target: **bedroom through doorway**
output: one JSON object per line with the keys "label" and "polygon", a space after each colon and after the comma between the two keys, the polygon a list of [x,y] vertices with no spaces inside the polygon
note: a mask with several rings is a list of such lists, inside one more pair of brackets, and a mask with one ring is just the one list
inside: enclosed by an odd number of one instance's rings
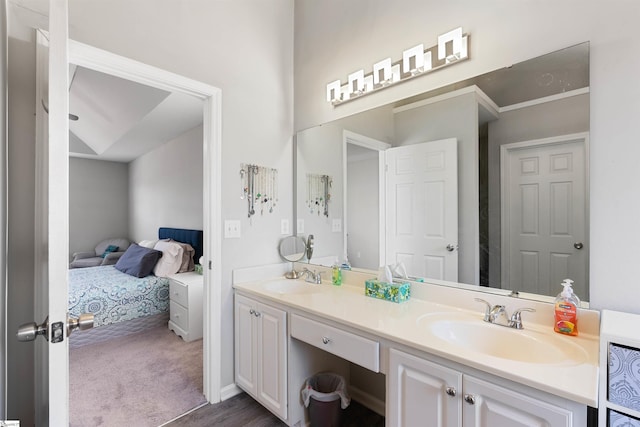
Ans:
{"label": "bedroom through doorway", "polygon": [[[159,240],[159,228],[168,228],[200,232],[199,256],[193,255],[191,267],[200,262],[204,250],[207,265],[218,259],[215,248],[220,245],[207,235],[220,207],[210,200],[217,180],[211,169],[218,163],[202,157],[204,152],[219,154],[219,140],[210,127],[219,109],[219,94],[204,85],[203,96],[191,96],[190,90],[197,95],[199,87],[188,80],[159,70],[151,70],[168,82],[175,76],[178,80],[177,87],[189,87],[183,91],[167,91],[168,84],[152,87],[101,72],[87,66],[70,64],[70,108],[76,112],[69,120],[83,124],[79,127],[70,126],[69,213],[69,253],[92,251],[104,240],[123,238],[136,245],[146,241]],[[216,365],[216,352],[209,352],[209,360],[203,361],[204,348],[216,341],[216,314],[211,312],[213,298],[205,289],[198,298],[200,306],[199,332],[177,334],[166,326],[170,310],[169,281],[190,288],[193,282],[218,282],[215,273],[205,270],[203,274],[188,270],[181,272],[164,270],[154,280],[167,282],[166,290],[156,292],[153,298],[167,296],[164,302],[128,293],[125,286],[114,292],[127,307],[111,308],[110,318],[132,321],[130,313],[154,314],[151,306],[157,305],[167,318],[122,336],[114,335],[83,347],[100,346],[86,360],[96,361],[95,367],[78,376],[82,384],[74,383],[74,354],[80,354],[73,343],[75,336],[70,337],[70,395],[71,425],[96,425],[114,419],[114,412],[129,410],[147,415],[150,426],[165,422],[201,404],[219,399]],[[128,381],[136,396],[141,396],[141,386],[146,382],[155,394],[134,404],[135,399],[127,397],[121,402],[109,402],[105,392],[111,382],[117,396],[129,387],[118,377]],[[91,421],[74,422],[74,408],[82,407],[75,397],[86,398],[94,391],[98,393],[100,405],[90,403]],[[161,420],[152,405],[160,396],[174,402],[187,402]],[[106,299],[95,296],[87,305],[98,311],[107,305]],[[183,377],[177,379],[179,385],[172,385],[169,380],[179,369],[180,363],[186,367]],[[40,118],[40,140],[46,139],[46,119]],[[125,247],[109,248],[111,253],[94,254],[104,260]],[[193,400],[185,399],[185,385],[197,391]],[[42,97],[42,107],[41,116],[46,115],[46,97]],[[75,43],[75,51],[92,48]],[[120,80],[124,89],[116,90],[114,80]],[[95,82],[111,82],[100,90]],[[140,95],[147,87],[151,93],[150,98]],[[107,127],[104,123],[117,123],[117,129]],[[115,93],[126,93],[130,98],[117,97]],[[76,94],[74,88],[91,88]],[[89,332],[100,334],[100,326]],[[207,317],[213,326],[205,327]],[[146,75],[145,82],[154,80]],[[142,420],[135,425],[147,425]],[[126,416],[127,424],[134,421]],[[89,271],[90,267],[75,269]],[[190,276],[184,280],[179,274]]]}

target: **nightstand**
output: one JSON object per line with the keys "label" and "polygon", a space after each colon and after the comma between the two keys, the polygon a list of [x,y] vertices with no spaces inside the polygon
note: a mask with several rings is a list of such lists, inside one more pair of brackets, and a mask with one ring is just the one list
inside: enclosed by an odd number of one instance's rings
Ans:
{"label": "nightstand", "polygon": [[168,328],[183,338],[187,342],[202,338],[203,334],[203,275],[193,272],[188,272],[169,276],[170,284],[170,319],[168,323]]}

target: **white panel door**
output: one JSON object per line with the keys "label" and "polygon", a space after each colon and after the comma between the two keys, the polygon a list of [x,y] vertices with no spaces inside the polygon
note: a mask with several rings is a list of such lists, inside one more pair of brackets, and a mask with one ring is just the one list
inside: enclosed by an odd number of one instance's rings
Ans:
{"label": "white panel door", "polygon": [[567,409],[544,402],[478,379],[465,375],[463,380],[464,398],[463,413],[464,427],[572,427],[574,424],[573,413]]}
{"label": "white panel door", "polygon": [[286,312],[259,303],[257,316],[258,324],[258,356],[257,361],[259,365],[258,370],[259,379],[258,392],[260,401],[271,410],[283,419],[287,419],[287,389],[286,384],[287,380],[286,321]]}
{"label": "white panel door", "polygon": [[404,262],[408,275],[442,280],[457,281],[458,275],[458,197],[457,174],[457,139],[447,139],[387,149],[386,197],[387,211],[386,242],[387,246],[386,263]]}
{"label": "white panel door", "polygon": [[257,396],[257,330],[253,306],[254,302],[239,295],[235,295],[234,325],[235,345],[235,380],[237,384],[250,394]]}
{"label": "white panel door", "polygon": [[441,427],[460,427],[462,422],[461,413],[462,373],[394,349],[389,350],[389,365],[387,399],[387,425],[394,427],[409,427],[418,426]]}
{"label": "white panel door", "polygon": [[574,289],[581,298],[587,298],[588,280],[587,268],[588,258],[586,156],[586,135],[581,134],[507,146],[503,151],[503,229],[506,234],[503,238],[506,243],[503,247],[503,288],[546,295],[554,295],[561,291],[560,284],[566,278],[574,279]]}
{"label": "white panel door", "polygon": [[48,341],[36,342],[36,358],[38,362],[36,369],[36,421],[38,425],[63,426],[69,423],[69,408],[68,339],[66,331],[67,309],[68,223],[68,21],[66,0],[49,1],[48,122],[48,142],[39,145],[38,160],[45,170],[38,172],[39,195],[36,230],[37,267],[44,274],[36,274],[40,282],[35,284],[36,314],[38,323],[48,316]]}

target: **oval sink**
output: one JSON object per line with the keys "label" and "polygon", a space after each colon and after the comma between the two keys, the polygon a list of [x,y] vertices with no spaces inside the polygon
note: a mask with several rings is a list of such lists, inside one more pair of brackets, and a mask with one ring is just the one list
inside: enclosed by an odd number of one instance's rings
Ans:
{"label": "oval sink", "polygon": [[499,358],[528,363],[549,364],[580,364],[586,361],[587,355],[584,349],[571,341],[571,337],[564,337],[528,330],[518,330],[487,323],[479,319],[468,320],[454,319],[443,319],[429,322],[428,327],[435,336],[442,340],[467,350]]}
{"label": "oval sink", "polygon": [[264,285],[265,290],[276,293],[281,294],[293,294],[310,293],[314,293],[319,291],[320,284],[314,284],[302,281],[290,279],[275,281],[269,282]]}

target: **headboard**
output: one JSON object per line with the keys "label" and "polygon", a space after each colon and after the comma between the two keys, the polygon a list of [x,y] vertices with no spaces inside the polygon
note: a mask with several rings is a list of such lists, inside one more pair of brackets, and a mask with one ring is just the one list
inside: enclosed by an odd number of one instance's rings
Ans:
{"label": "headboard", "polygon": [[187,243],[193,247],[195,252],[194,255],[194,263],[198,265],[200,257],[203,255],[203,230],[195,230],[174,228],[160,227],[158,234],[159,239],[167,239],[169,238],[179,242]]}

